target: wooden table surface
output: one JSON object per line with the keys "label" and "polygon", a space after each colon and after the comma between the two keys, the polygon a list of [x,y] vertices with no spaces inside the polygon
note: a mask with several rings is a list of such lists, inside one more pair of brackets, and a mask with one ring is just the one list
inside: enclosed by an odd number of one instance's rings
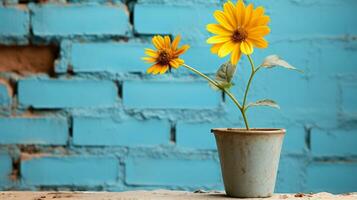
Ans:
{"label": "wooden table surface", "polygon": [[[42,192],[16,191],[12,191],[0,192],[0,200],[52,200],[56,199],[61,200],[207,200],[228,200],[233,199],[224,195],[224,193],[218,192],[206,192],[202,191],[194,193],[194,192],[177,191],[161,190],[156,190],[154,191],[139,191],[117,192]],[[280,200],[284,199],[288,200],[292,199],[297,200],[333,200],[331,199],[348,200],[357,199],[357,193],[351,193],[347,194],[335,195],[328,193],[319,193],[315,194],[276,194],[272,197],[263,199],[268,200]]]}

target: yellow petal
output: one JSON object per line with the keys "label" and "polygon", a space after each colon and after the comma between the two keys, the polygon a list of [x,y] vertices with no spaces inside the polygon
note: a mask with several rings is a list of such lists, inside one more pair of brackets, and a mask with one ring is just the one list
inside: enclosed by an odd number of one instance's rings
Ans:
{"label": "yellow petal", "polygon": [[183,45],[183,46],[176,51],[175,50],[174,56],[177,57],[182,54],[186,52],[190,47],[189,45]]}
{"label": "yellow petal", "polygon": [[248,39],[248,41],[252,43],[255,47],[262,48],[267,48],[268,46],[268,42],[263,38],[255,38],[251,39]]}
{"label": "yellow petal", "polygon": [[169,64],[170,64],[170,66],[174,68],[178,68],[179,67],[179,63],[174,59],[175,60],[171,60]]}
{"label": "yellow petal", "polygon": [[247,29],[248,29],[258,26],[267,26],[267,25],[270,21],[270,17],[268,16],[261,16],[257,18],[256,18],[251,21],[247,27]]}
{"label": "yellow petal", "polygon": [[162,49],[164,46],[164,40],[162,36],[155,36],[152,38],[152,42],[154,46],[158,49]]}
{"label": "yellow petal", "polygon": [[253,17],[257,17],[262,16],[264,15],[265,11],[264,7],[260,6],[256,8],[253,12]]}
{"label": "yellow petal", "polygon": [[146,72],[149,73],[147,74],[153,73],[153,72],[158,65],[153,65],[149,68],[148,68]]}
{"label": "yellow petal", "polygon": [[251,43],[248,41],[243,41],[240,45],[240,49],[242,52],[243,53],[247,55],[249,55],[253,53],[253,47],[252,43]]}
{"label": "yellow petal", "polygon": [[216,35],[217,36],[213,36],[209,38],[206,42],[209,44],[214,44],[227,42],[227,41],[231,40],[231,37],[230,36],[226,36]]}
{"label": "yellow petal", "polygon": [[245,10],[244,17],[243,26],[249,25],[248,24],[252,17],[253,9],[253,4],[249,4]]}
{"label": "yellow petal", "polygon": [[225,28],[232,31],[234,30],[234,27],[229,23],[229,19],[227,19],[227,18],[223,11],[218,10],[214,12],[214,16],[218,23],[224,27]]}
{"label": "yellow petal", "polygon": [[156,59],[151,57],[142,57],[142,60],[149,62],[149,63],[156,62]]}
{"label": "yellow petal", "polygon": [[244,20],[245,6],[243,0],[239,0],[236,5],[236,14],[237,22],[238,26],[242,26]]}
{"label": "yellow petal", "polygon": [[224,43],[220,43],[216,44],[213,44],[213,45],[210,50],[211,50],[211,53],[216,54],[217,54],[220,48]]}
{"label": "yellow petal", "polygon": [[152,72],[152,74],[156,74],[160,73],[161,70],[163,66],[159,65],[157,65],[157,68],[156,66]]}
{"label": "yellow petal", "polygon": [[[176,63],[176,65],[172,65],[172,67],[177,68],[181,66],[183,63],[184,65],[184,60],[179,58],[177,58],[172,61],[175,63]],[[170,63],[171,65],[171,62]]]}
{"label": "yellow petal", "polygon": [[157,51],[154,50],[149,48],[145,48],[145,54],[147,54],[149,56],[156,58],[158,57],[158,55]]}
{"label": "yellow petal", "polygon": [[164,40],[165,44],[164,42],[166,48],[170,48],[171,44],[171,40],[169,36],[164,36]]}
{"label": "yellow petal", "polygon": [[234,65],[236,65],[238,62],[241,56],[240,45],[239,43],[236,43],[232,52],[231,57],[231,63]]}
{"label": "yellow petal", "polygon": [[170,67],[166,66],[162,66],[159,72],[160,74],[164,74],[168,69]]}
{"label": "yellow petal", "polygon": [[184,60],[179,58],[177,58],[174,60],[180,64],[178,65],[183,65],[184,64]]}
{"label": "yellow petal", "polygon": [[177,37],[173,40],[172,45],[172,50],[176,50],[180,41],[181,37],[179,34],[178,36],[175,36]]}
{"label": "yellow petal", "polygon": [[218,24],[208,24],[206,27],[206,29],[210,32],[214,34],[220,35],[224,35],[229,36],[227,35],[232,35],[232,31],[230,31],[226,29],[222,26]]}
{"label": "yellow petal", "polygon": [[228,55],[228,54],[232,52],[235,45],[236,44],[231,41],[227,41],[229,42],[224,43],[221,47],[218,52],[218,56],[220,57],[224,57]]}
{"label": "yellow petal", "polygon": [[235,28],[237,28],[238,27],[236,18],[236,14],[235,12],[236,8],[234,4],[230,1],[229,1],[225,3],[224,2],[223,9],[224,7],[224,12],[226,16],[229,20],[229,23]]}
{"label": "yellow petal", "polygon": [[248,38],[256,37],[258,36],[262,37],[270,33],[270,28],[267,26],[258,26],[256,27],[250,28],[247,30],[248,34]]}

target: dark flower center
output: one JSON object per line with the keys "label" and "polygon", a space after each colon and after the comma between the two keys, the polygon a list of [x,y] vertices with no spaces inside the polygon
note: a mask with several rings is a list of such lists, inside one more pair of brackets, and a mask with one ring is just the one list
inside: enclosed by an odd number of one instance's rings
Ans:
{"label": "dark flower center", "polygon": [[157,59],[157,63],[161,65],[169,65],[171,58],[170,54],[165,50],[163,50],[159,52],[159,55]]}
{"label": "dark flower center", "polygon": [[247,32],[242,28],[238,28],[238,29],[234,31],[232,37],[232,41],[238,43],[236,42],[241,42],[245,40],[247,37]]}

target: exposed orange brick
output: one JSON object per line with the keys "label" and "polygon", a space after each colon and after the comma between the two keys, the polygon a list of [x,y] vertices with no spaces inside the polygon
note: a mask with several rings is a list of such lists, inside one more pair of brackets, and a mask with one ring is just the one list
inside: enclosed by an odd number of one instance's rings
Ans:
{"label": "exposed orange brick", "polygon": [[30,160],[35,158],[39,158],[47,156],[51,155],[47,153],[48,154],[44,153],[34,153],[36,154],[30,153],[21,153],[20,158],[21,161]]}
{"label": "exposed orange brick", "polygon": [[45,73],[50,75],[54,75],[54,62],[58,55],[58,48],[51,46],[32,46],[34,45],[26,46],[8,46],[0,45],[0,72],[13,72],[17,73],[21,75],[26,75],[36,73]]}
{"label": "exposed orange brick", "polygon": [[0,84],[5,85],[7,89],[8,93],[9,96],[12,97],[14,92],[12,87],[9,81],[5,79],[1,78],[0,79]]}

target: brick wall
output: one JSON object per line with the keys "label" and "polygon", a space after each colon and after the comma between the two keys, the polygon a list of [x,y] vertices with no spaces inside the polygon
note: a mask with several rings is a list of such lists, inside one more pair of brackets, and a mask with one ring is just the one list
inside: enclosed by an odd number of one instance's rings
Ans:
{"label": "brick wall", "polygon": [[[184,41],[190,43],[191,49],[184,56],[188,63],[212,76],[222,60],[210,53],[205,41],[208,36],[204,26],[213,20],[212,11],[221,6],[222,0],[185,0],[179,1],[153,0],[111,0],[70,0],[34,1],[1,0],[0,12],[0,189],[61,190],[108,190],[113,191],[162,188],[195,190],[200,189],[222,189],[218,157],[213,137],[208,130],[214,127],[243,127],[242,119],[235,107],[220,94],[210,89],[206,82],[182,69],[160,77],[144,74],[147,67],[140,59],[143,54],[143,48],[150,45],[150,38],[154,34],[182,35]],[[256,108],[247,113],[253,127],[286,127],[287,133],[280,164],[277,186],[277,192],[316,192],[320,191],[341,192],[357,191],[357,25],[357,1],[351,0],[299,0],[255,0],[254,3],[265,6],[272,19],[271,25],[270,48],[264,51],[256,51],[254,58],[257,62],[265,56],[274,53],[281,55],[292,64],[305,71],[303,75],[282,70],[261,71],[256,77],[250,99],[267,97],[277,100],[282,109],[278,111],[265,108]],[[234,80],[239,87],[246,82],[249,69],[244,58],[237,69],[241,75]],[[238,96],[243,95],[240,89],[234,91]]]}

